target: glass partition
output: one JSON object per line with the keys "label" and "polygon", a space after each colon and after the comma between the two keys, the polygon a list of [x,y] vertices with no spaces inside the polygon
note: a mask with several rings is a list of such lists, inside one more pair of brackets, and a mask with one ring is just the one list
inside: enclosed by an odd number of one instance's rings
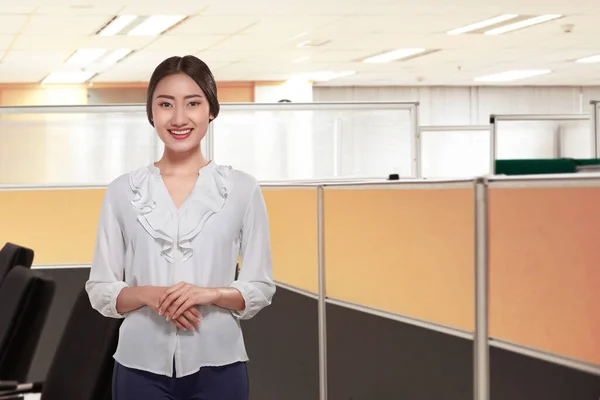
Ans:
{"label": "glass partition", "polygon": [[416,106],[411,103],[309,103],[305,104],[280,103],[276,104],[223,104],[221,113],[212,126],[211,144],[216,162],[231,165],[252,174],[262,181],[279,181],[317,179],[386,177],[393,172],[406,177],[415,176],[413,157]]}
{"label": "glass partition", "polygon": [[485,175],[489,173],[490,143],[490,126],[421,126],[419,130],[419,156],[418,160],[422,178],[445,178],[468,177]]}
{"label": "glass partition", "polygon": [[156,143],[154,132],[147,120],[143,107],[46,107],[0,108],[0,184],[104,184],[135,167],[149,163],[154,159]]}
{"label": "glass partition", "polygon": [[[211,125],[208,137],[203,142],[203,152],[218,163],[227,164],[254,175],[261,181],[282,180],[385,177],[391,173],[414,176],[413,151],[417,112],[415,103],[373,103],[243,104],[223,103],[219,117]],[[0,184],[84,185],[89,184],[106,184],[120,175],[156,160],[162,154],[163,146],[146,117],[145,105],[0,107]]]}
{"label": "glass partition", "polygon": [[531,159],[554,158],[589,158],[595,156],[593,136],[590,127],[590,116],[579,115],[512,115],[492,116],[492,161],[499,159]]}

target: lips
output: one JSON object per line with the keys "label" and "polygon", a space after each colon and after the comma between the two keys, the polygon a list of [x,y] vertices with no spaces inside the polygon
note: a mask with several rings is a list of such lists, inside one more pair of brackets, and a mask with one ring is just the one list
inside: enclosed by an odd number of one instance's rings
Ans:
{"label": "lips", "polygon": [[172,137],[178,140],[181,140],[185,139],[191,135],[192,129],[188,128],[189,129],[170,129],[169,131]]}

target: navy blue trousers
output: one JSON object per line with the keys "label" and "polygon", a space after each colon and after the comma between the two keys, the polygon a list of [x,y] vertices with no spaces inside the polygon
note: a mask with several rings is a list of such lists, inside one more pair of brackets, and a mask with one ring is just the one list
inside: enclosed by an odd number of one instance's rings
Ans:
{"label": "navy blue trousers", "polygon": [[194,374],[179,378],[164,376],[125,367],[115,362],[113,374],[112,400],[249,400],[249,387],[246,363],[240,362],[229,365],[216,367],[204,367]]}

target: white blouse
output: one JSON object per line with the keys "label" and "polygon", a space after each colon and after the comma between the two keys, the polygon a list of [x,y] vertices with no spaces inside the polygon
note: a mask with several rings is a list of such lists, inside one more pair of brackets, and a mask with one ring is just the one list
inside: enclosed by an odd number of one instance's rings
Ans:
{"label": "white blouse", "polygon": [[[94,256],[86,289],[93,307],[106,317],[123,318],[115,360],[125,366],[172,377],[174,361],[177,377],[193,374],[203,366],[218,366],[248,359],[240,326],[240,319],[249,319],[270,304],[275,291],[272,274],[269,227],[266,208],[259,184],[251,175],[211,162],[200,170],[198,179],[192,192],[178,210],[174,204],[156,166],[152,164],[116,178],[107,188],[101,208]],[[199,328],[194,331],[181,330],[147,306],[121,315],[116,310],[116,300],[122,288],[140,286],[172,286],[182,281],[202,287],[234,287],[242,293],[246,306],[242,313],[211,305],[198,307],[202,315]],[[241,256],[241,270],[235,280],[237,256]]]}

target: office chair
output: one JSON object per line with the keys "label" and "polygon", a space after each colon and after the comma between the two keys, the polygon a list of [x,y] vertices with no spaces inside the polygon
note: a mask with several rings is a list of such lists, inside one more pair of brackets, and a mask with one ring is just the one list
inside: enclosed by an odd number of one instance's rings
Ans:
{"label": "office chair", "polygon": [[20,395],[28,393],[41,393],[41,400],[63,400],[67,399],[88,400],[104,400],[111,399],[112,372],[114,364],[113,355],[117,346],[119,331],[122,320],[104,317],[91,307],[87,293],[82,288],[71,313],[44,382],[0,382],[0,400],[13,399],[15,395]]}
{"label": "office chair", "polygon": [[20,381],[26,379],[41,336],[55,292],[55,284],[54,280],[37,271],[21,266],[15,266],[9,271],[0,287],[0,380],[15,380]]}
{"label": "office chair", "polygon": [[0,285],[10,270],[17,265],[24,266],[22,267],[30,268],[33,262],[34,256],[34,250],[12,243],[8,242],[0,249]]}

